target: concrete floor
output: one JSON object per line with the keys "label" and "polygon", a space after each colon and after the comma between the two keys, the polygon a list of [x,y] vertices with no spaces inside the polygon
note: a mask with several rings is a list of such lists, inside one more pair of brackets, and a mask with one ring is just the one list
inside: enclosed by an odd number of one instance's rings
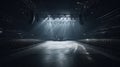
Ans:
{"label": "concrete floor", "polygon": [[35,46],[31,46],[29,47],[23,48],[20,50],[10,54],[7,56],[2,57],[0,63],[1,66],[0,67],[117,67],[115,66],[119,67],[120,65],[119,66],[120,61],[118,57],[115,56],[110,53],[112,51],[109,51],[103,48],[94,46],[88,44],[82,43],[78,41],[46,41],[44,42],[35,44]]}

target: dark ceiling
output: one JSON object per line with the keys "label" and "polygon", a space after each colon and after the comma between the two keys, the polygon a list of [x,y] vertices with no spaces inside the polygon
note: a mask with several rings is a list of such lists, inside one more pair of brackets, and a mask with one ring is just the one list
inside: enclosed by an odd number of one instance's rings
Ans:
{"label": "dark ceiling", "polygon": [[[24,31],[24,32],[32,29],[33,26],[34,28],[33,19],[34,15],[36,18],[36,20],[35,21],[39,19],[38,17],[42,14],[39,13],[44,12],[53,12],[53,13],[57,11],[68,11],[74,14],[74,12],[80,16],[82,21],[81,20],[81,24],[84,26],[85,32],[85,33],[89,33],[91,32],[100,30],[106,28],[106,27],[109,28],[112,26],[120,26],[120,19],[119,21],[120,15],[120,11],[119,13],[120,7],[119,0],[1,0],[0,3],[0,10],[1,8],[0,15],[0,28],[1,30],[14,31]],[[87,31],[90,30],[92,31]]]}

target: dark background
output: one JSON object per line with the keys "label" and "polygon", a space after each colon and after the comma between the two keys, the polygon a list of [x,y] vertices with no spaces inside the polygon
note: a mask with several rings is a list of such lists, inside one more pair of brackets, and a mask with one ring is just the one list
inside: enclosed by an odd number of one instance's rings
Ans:
{"label": "dark background", "polygon": [[[62,61],[66,63],[63,63],[63,67],[66,67],[65,65],[71,65],[71,67],[119,67],[120,65],[120,36],[120,4],[119,0],[0,0],[0,67],[50,67],[49,65],[51,65],[51,67],[56,67],[55,65],[60,65],[59,61],[60,59]],[[63,41],[48,41],[47,37],[45,40],[41,39],[40,34],[33,30],[36,25],[40,23],[41,19],[45,18],[48,14],[54,15],[69,14],[73,17],[78,18],[80,22],[79,23],[81,26],[81,30],[82,30],[77,37],[79,38],[71,38],[72,41],[69,42],[69,38],[67,43],[61,39]],[[55,49],[57,48],[61,48],[60,44],[72,45],[77,44],[80,46],[76,52],[72,53],[72,49],[71,52],[67,54],[65,54],[68,63],[65,62],[63,58],[59,59],[59,57],[63,57],[60,55],[65,53],[63,49]],[[45,58],[50,55],[51,57],[52,58],[48,61],[44,61],[41,59],[45,59]],[[84,52],[89,51],[90,55],[85,54],[81,54],[79,53],[83,51]],[[43,45],[46,48],[41,48],[40,45]],[[46,49],[48,48],[52,48],[53,45],[53,50]],[[48,62],[47,64],[43,62]],[[56,66],[58,67],[62,67],[62,66]],[[41,31],[37,30],[41,33]]]}
{"label": "dark background", "polygon": [[[44,15],[50,14],[56,14],[60,12],[61,12],[64,14],[66,13],[64,12],[69,12],[73,15],[75,16],[79,16],[80,18],[80,24],[83,25],[83,30],[80,34],[80,39],[83,38],[112,38],[119,39],[120,37],[120,30],[119,32],[120,26],[120,7],[119,0],[1,0],[0,3],[0,38],[21,38],[19,37],[28,38],[37,38],[37,36],[35,32],[31,32],[31,28],[32,30],[38,22],[36,21],[40,20],[40,18],[45,17]],[[34,16],[36,19],[33,21]],[[44,14],[43,16],[43,12]]]}

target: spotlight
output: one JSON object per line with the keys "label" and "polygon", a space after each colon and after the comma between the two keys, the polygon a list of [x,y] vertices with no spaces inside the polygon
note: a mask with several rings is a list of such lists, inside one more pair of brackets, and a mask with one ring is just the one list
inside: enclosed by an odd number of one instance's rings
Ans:
{"label": "spotlight", "polygon": [[61,17],[60,20],[63,20],[65,18]]}
{"label": "spotlight", "polygon": [[[57,17],[56,15],[54,18],[50,15],[49,15],[41,22],[41,26],[40,26],[43,31],[44,32],[40,34],[44,35],[46,38],[51,38],[55,40],[60,40],[67,39],[71,37],[73,37],[73,34],[71,33],[75,33],[78,34],[79,32],[79,27],[78,23],[76,19],[70,17],[72,16],[68,15],[61,15]],[[75,37],[77,35],[74,34]],[[48,33],[50,34],[45,34]],[[57,35],[57,39],[56,37]]]}

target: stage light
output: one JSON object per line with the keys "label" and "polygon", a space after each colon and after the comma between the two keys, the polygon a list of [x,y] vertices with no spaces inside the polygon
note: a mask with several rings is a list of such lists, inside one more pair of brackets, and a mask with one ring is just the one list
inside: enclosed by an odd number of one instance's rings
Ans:
{"label": "stage light", "polygon": [[48,15],[45,19],[41,20],[40,24],[41,23],[39,26],[42,32],[41,33],[42,38],[43,36],[47,38],[57,40],[61,40],[68,39],[68,38],[77,36],[80,31],[79,25],[80,26],[78,21],[74,18],[69,15],[64,15],[56,16],[58,15],[52,16],[53,15]]}
{"label": "stage light", "polygon": [[52,15],[47,15],[49,16],[45,18],[42,23],[44,22],[51,23],[65,23],[72,22],[70,15],[67,15],[63,16],[63,14],[60,18],[56,18],[54,19],[50,16]]}
{"label": "stage light", "polygon": [[65,18],[61,17],[60,20],[63,20]]}

